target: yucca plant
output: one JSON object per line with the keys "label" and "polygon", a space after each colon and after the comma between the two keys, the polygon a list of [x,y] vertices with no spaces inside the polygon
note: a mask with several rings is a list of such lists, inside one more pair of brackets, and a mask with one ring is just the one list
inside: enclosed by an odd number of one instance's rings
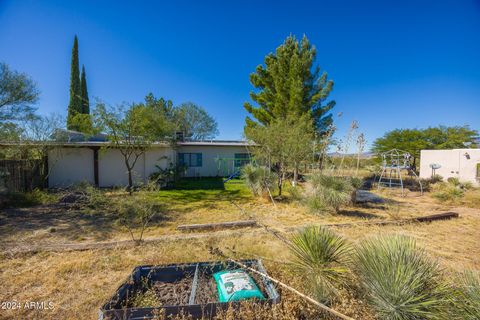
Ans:
{"label": "yucca plant", "polygon": [[458,319],[472,320],[476,319],[480,319],[480,273],[475,271],[464,271],[459,277],[457,283],[459,287],[456,301],[458,313]]}
{"label": "yucca plant", "polygon": [[247,186],[251,191],[254,196],[258,196],[258,191],[259,177],[257,167],[250,163],[245,165],[244,165],[241,171],[241,176]]}
{"label": "yucca plant", "polygon": [[246,164],[242,169],[241,176],[244,180],[248,188],[251,190],[253,195],[257,196],[262,194],[268,192],[267,189],[272,190],[275,186],[276,176],[269,168],[262,166],[258,166],[251,164]]}
{"label": "yucca plant", "polygon": [[381,319],[392,320],[441,319],[446,318],[449,289],[442,278],[442,273],[437,263],[429,258],[423,249],[418,248],[414,239],[404,236],[396,235],[392,236],[375,237],[362,242],[357,249],[357,272],[361,285],[365,291],[369,303]]}
{"label": "yucca plant", "polygon": [[342,177],[331,176],[315,174],[311,176],[310,182],[313,188],[313,190],[310,196],[311,199],[307,199],[307,203],[312,211],[315,211],[323,207],[332,209],[336,213],[338,213],[341,207],[352,202],[352,194],[355,189],[354,188],[349,180]]}
{"label": "yucca plant", "polygon": [[299,232],[292,238],[290,248],[294,256],[293,265],[296,271],[302,274],[305,278],[310,290],[319,302],[328,303],[337,293],[337,288],[344,283],[349,270],[347,266],[350,261],[350,256],[351,248],[346,240],[332,231],[324,227],[310,226]]}

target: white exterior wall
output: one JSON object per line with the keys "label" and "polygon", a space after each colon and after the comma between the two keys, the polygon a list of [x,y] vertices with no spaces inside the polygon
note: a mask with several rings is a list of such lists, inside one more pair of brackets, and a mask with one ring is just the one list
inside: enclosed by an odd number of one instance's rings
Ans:
{"label": "white exterior wall", "polygon": [[153,148],[145,153],[145,174],[146,180],[153,173],[158,171],[157,165],[164,169],[168,168],[171,164],[174,165],[176,157],[175,156],[175,151],[170,147],[166,147],[160,148]]}
{"label": "white exterior wall", "polygon": [[[206,177],[210,177],[222,175],[222,174],[218,169],[218,165],[214,158],[228,158],[233,159],[236,153],[248,153],[247,147],[243,146],[234,146],[202,145],[200,146],[182,146],[178,148],[177,153],[202,153],[202,167],[192,167],[187,169],[186,176],[189,177],[201,176]],[[233,161],[229,161],[228,166],[231,171],[233,166]]]}
{"label": "white exterior wall", "polygon": [[[166,168],[173,164],[177,163],[177,153],[202,153],[202,166],[188,168],[185,176],[190,177],[201,176],[205,177],[223,175],[219,170],[216,158],[229,158],[224,167],[229,173],[233,173],[233,160],[236,153],[248,153],[246,146],[204,145],[183,145],[175,149],[169,146],[155,146],[139,157],[133,169],[133,177],[135,185],[140,185],[146,183],[150,174],[158,171],[157,164],[162,168]],[[93,184],[95,183],[94,172],[94,154],[93,150],[85,146],[77,147],[59,147],[51,151],[49,155],[49,187],[67,187],[83,181]],[[109,148],[98,150],[98,187],[123,187],[128,185],[128,175],[123,156],[118,149]]]}
{"label": "white exterior wall", "polygon": [[[118,149],[108,149],[99,151],[99,187],[128,186],[128,172],[126,168],[124,157]],[[172,148],[168,147],[154,147],[139,157],[132,171],[132,177],[135,185],[141,185],[147,183],[150,174],[157,171],[156,165],[166,168],[174,159],[174,153]]]}
{"label": "white exterior wall", "polygon": [[449,150],[422,150],[420,158],[420,178],[427,178],[431,177],[432,171],[429,164],[435,163],[442,166],[434,172],[441,176],[446,180],[450,177],[455,177],[462,181],[469,181],[476,185],[480,185],[480,182],[478,181],[476,176],[477,172],[477,164],[480,163],[480,149],[453,149]]}
{"label": "white exterior wall", "polygon": [[67,187],[83,181],[93,184],[94,180],[93,150],[88,148],[56,148],[49,152],[48,156],[49,178],[48,176],[49,187],[55,188],[62,187]]}
{"label": "white exterior wall", "polygon": [[[98,169],[99,187],[128,186],[128,172],[125,164],[124,157],[118,149],[99,150]],[[143,153],[136,162],[132,172],[132,176],[134,185],[142,185],[145,181],[144,171],[145,159]],[[131,162],[134,158],[132,155]]]}

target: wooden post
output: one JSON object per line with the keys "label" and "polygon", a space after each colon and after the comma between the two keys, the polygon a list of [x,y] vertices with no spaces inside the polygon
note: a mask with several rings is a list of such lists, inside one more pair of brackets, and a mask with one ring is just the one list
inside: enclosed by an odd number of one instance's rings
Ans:
{"label": "wooden post", "polygon": [[92,147],[93,153],[93,158],[94,176],[94,183],[97,188],[99,185],[99,178],[98,159],[98,155],[99,147]]}

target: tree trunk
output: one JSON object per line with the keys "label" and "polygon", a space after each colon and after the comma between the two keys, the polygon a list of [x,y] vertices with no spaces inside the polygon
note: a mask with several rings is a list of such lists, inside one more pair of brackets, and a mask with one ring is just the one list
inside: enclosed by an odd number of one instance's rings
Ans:
{"label": "tree trunk", "polygon": [[281,196],[282,192],[282,188],[283,180],[282,174],[279,173],[278,180],[277,184],[279,191],[278,195]]}
{"label": "tree trunk", "polygon": [[130,168],[126,169],[128,170],[128,189],[127,189],[130,195],[132,195],[133,189],[133,184],[132,173],[132,169]]}
{"label": "tree trunk", "polygon": [[293,184],[292,182],[293,187],[296,187],[298,179],[298,167],[296,166],[295,165],[294,169]]}
{"label": "tree trunk", "polygon": [[130,166],[129,161],[129,156],[128,158],[125,154],[124,157],[125,163],[128,173],[128,184],[127,191],[128,191],[130,195],[132,195],[133,189],[133,185],[132,172],[133,166]]}
{"label": "tree trunk", "polygon": [[282,194],[282,190],[283,182],[285,178],[285,172],[283,170],[283,166],[279,167],[282,168],[279,173],[278,185],[279,191],[278,195],[281,196]]}
{"label": "tree trunk", "polygon": [[323,152],[322,152],[319,158],[319,168],[318,168],[320,172],[320,174],[323,170],[324,159],[324,155]]}

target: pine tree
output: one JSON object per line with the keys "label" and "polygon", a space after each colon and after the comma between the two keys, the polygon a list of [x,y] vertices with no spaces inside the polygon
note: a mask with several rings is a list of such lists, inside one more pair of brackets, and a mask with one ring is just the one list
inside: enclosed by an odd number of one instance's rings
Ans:
{"label": "pine tree", "polygon": [[247,101],[244,105],[245,109],[256,119],[246,118],[246,130],[258,125],[267,126],[275,120],[285,119],[290,115],[298,117],[310,113],[317,132],[323,134],[332,122],[332,115],[327,113],[335,106],[335,101],[330,101],[323,105],[333,87],[333,81],[328,80],[325,72],[320,75],[320,67],[315,65],[316,49],[312,46],[305,35],[300,42],[293,36],[289,36],[282,45],[277,48],[275,53],[271,53],[264,58],[265,65],[259,65],[254,73],[250,74],[250,82],[256,90],[250,93],[251,98],[259,106],[254,106]]}
{"label": "pine tree", "polygon": [[89,114],[90,113],[89,102],[88,92],[87,88],[86,75],[85,68],[82,64],[81,83],[81,90],[82,108],[81,113],[85,114]]}
{"label": "pine tree", "polygon": [[67,125],[67,129],[71,130],[75,130],[77,129],[75,125],[72,121],[74,116],[82,111],[82,105],[81,96],[79,63],[78,50],[78,40],[75,34],[74,41],[72,52],[71,65],[70,88],[70,101],[68,107]]}

